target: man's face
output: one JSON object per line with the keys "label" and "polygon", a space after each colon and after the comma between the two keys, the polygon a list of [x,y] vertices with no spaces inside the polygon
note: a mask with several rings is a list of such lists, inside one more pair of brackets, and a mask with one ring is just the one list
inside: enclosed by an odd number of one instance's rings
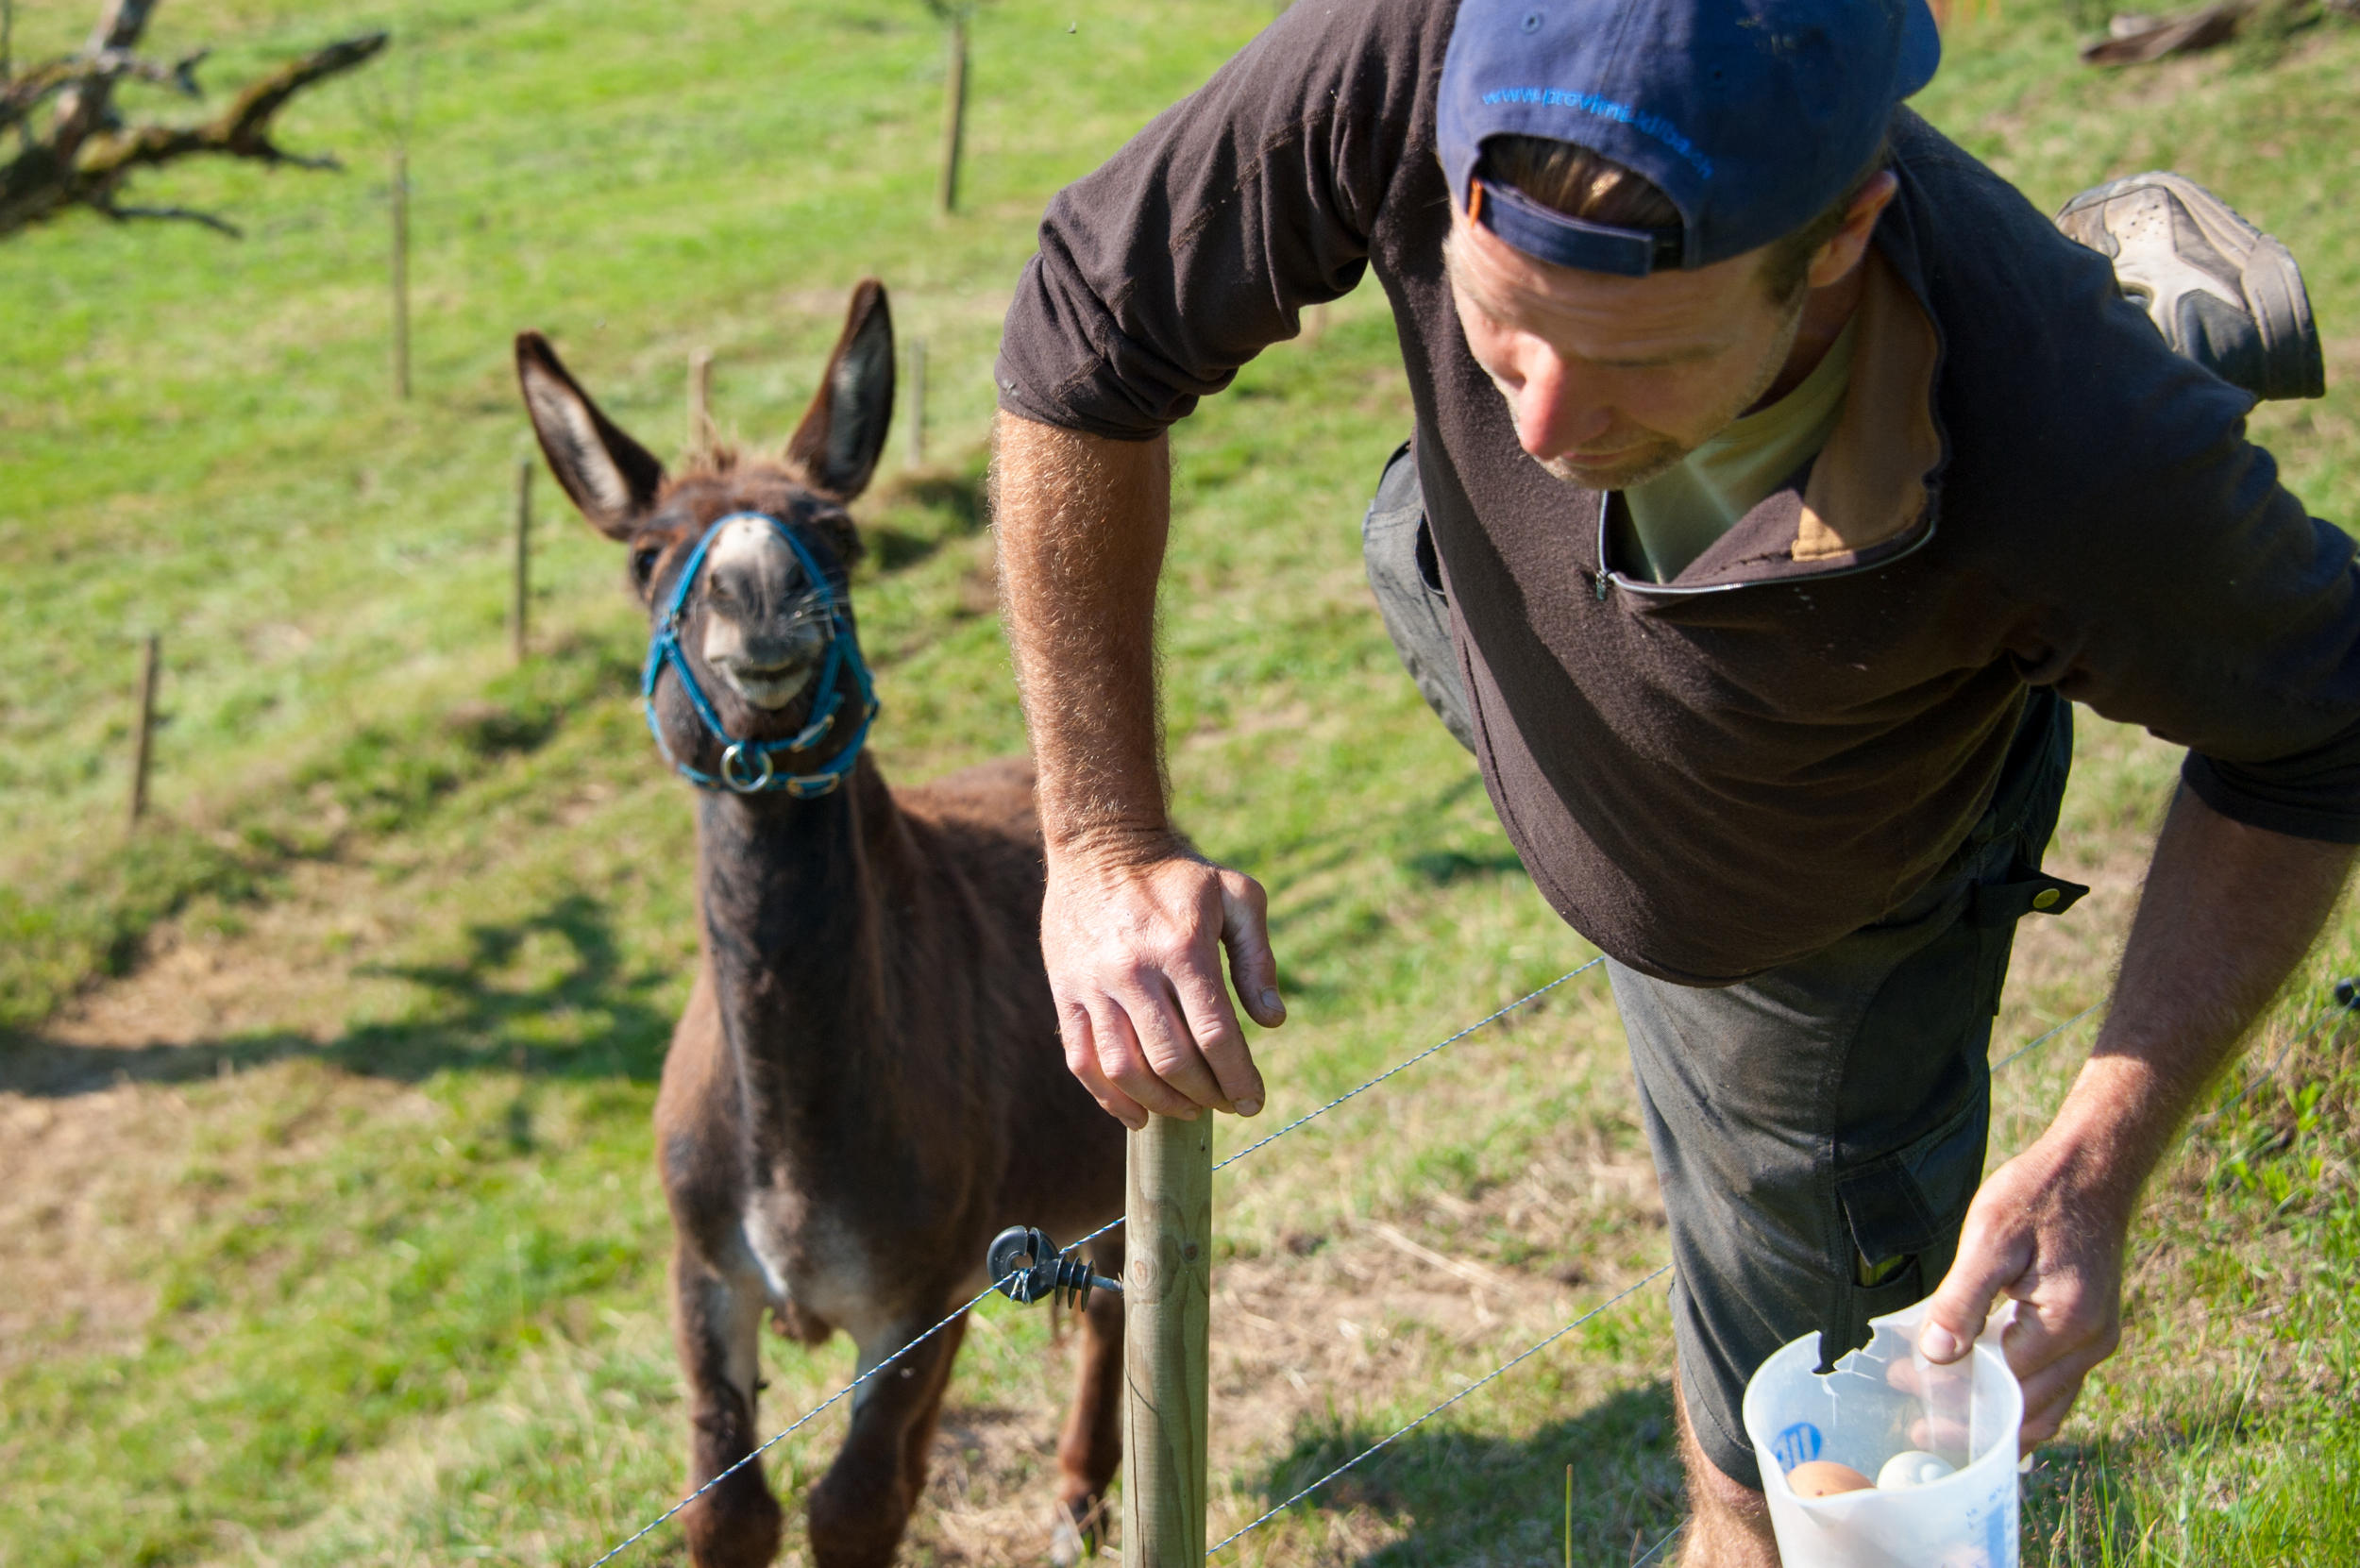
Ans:
{"label": "man's face", "polygon": [[1523,448],[1559,479],[1593,490],[1624,489],[1664,472],[1750,408],[1776,379],[1795,341],[1804,299],[1782,308],[1771,302],[1760,279],[1761,256],[1751,252],[1707,267],[1631,278],[1548,265],[1526,256],[1462,216],[1457,221],[1445,254],[1457,309],[1471,352],[1507,398]]}

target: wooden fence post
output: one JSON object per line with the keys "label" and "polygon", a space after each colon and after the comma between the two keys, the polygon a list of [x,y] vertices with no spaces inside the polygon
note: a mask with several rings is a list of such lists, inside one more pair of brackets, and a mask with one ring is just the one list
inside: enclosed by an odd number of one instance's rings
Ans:
{"label": "wooden fence post", "polygon": [[941,168],[937,194],[939,211],[946,215],[955,209],[962,147],[968,57],[967,23],[963,13],[952,16],[947,64],[945,124]]}
{"label": "wooden fence post", "polygon": [[511,649],[514,662],[521,665],[527,657],[528,636],[531,497],[533,464],[528,456],[517,461],[514,533],[513,585],[510,610]]}
{"label": "wooden fence post", "polygon": [[392,152],[391,196],[392,237],[391,241],[390,278],[392,299],[394,379],[397,399],[408,400],[412,395],[408,280],[409,243],[407,160],[405,147],[396,145]]}
{"label": "wooden fence post", "polygon": [[925,462],[924,437],[927,363],[927,345],[923,336],[911,339],[909,349],[909,370],[907,465],[913,469],[922,468]]}
{"label": "wooden fence post", "polygon": [[1201,1568],[1206,1547],[1207,1404],[1212,1113],[1205,1112],[1191,1122],[1153,1116],[1146,1130],[1129,1134],[1126,1215],[1124,1458],[1122,1558],[1124,1568]]}
{"label": "wooden fence post", "polygon": [[713,349],[700,347],[691,353],[687,402],[687,446],[692,454],[707,450],[713,445],[714,428],[710,412],[710,398],[714,356]]}
{"label": "wooden fence post", "polygon": [[151,632],[143,639],[143,653],[138,698],[138,712],[128,819],[135,829],[146,811],[154,721],[160,676],[160,635]]}

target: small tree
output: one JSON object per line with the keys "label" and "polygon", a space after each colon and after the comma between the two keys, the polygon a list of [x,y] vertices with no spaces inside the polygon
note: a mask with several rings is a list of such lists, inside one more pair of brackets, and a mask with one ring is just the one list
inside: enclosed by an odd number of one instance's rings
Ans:
{"label": "small tree", "polygon": [[333,157],[290,153],[272,140],[273,118],[288,100],[313,84],[362,64],[384,47],[388,35],[377,30],[333,42],[287,63],[245,86],[220,115],[200,125],[126,124],[111,101],[115,84],[128,78],[161,85],[192,98],[201,95],[194,75],[207,51],[195,51],[167,64],[140,55],[137,47],[159,0],[108,0],[88,43],[79,53],[17,70],[8,48],[13,0],[0,0],[0,148],[12,140],[13,149],[0,151],[0,240],[80,206],[115,220],[144,218],[193,221],[235,237],[239,229],[215,214],[185,208],[127,205],[122,198],[128,181],[142,170],[202,154],[312,169],[340,168]]}

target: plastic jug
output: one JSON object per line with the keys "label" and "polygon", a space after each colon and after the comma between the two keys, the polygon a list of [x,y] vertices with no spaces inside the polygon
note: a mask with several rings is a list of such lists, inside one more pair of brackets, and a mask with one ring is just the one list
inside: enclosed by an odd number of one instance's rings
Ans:
{"label": "plastic jug", "polygon": [[[2013,1314],[2013,1304],[1995,1315],[1967,1358],[1945,1367],[1928,1362],[1915,1349],[1926,1304],[1871,1321],[1874,1339],[1820,1377],[1817,1332],[1789,1342],[1765,1361],[1748,1384],[1741,1411],[1760,1464],[1783,1568],[2018,1568],[2018,1434],[2022,1417],[2022,1393],[1999,1349],[1998,1334]],[[1798,1496],[1785,1474],[1809,1459],[1833,1460],[1875,1478],[1887,1460],[1905,1450],[1929,1451],[1956,1469],[1945,1479],[1905,1489],[1855,1491],[1817,1499]]]}

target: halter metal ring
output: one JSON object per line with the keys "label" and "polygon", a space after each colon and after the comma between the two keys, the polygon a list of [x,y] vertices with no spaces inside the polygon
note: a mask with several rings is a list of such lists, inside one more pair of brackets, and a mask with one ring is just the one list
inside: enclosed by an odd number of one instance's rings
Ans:
{"label": "halter metal ring", "polygon": [[762,791],[772,783],[775,767],[774,758],[767,750],[754,750],[750,753],[760,765],[760,775],[750,780],[741,775],[740,769],[750,751],[746,742],[736,742],[730,745],[723,753],[719,767],[720,776],[725,784],[733,791],[743,794]]}

